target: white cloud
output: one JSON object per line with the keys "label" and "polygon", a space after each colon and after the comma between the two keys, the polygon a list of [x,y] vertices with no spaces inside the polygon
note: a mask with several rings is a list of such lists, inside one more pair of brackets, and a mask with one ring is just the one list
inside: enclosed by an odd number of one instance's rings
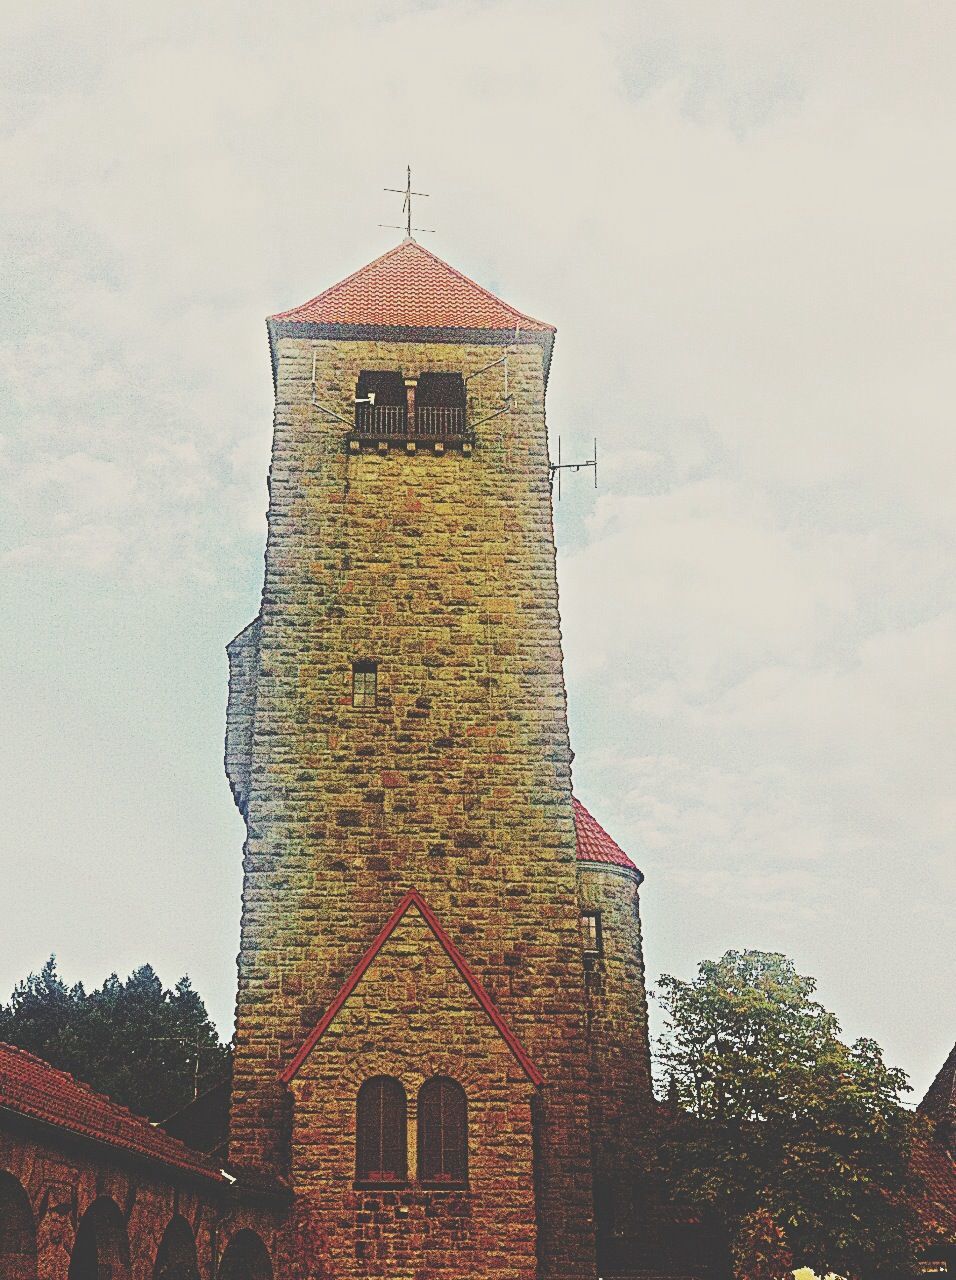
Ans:
{"label": "white cloud", "polygon": [[[182,699],[197,708],[221,673],[219,647],[256,608],[272,404],[263,315],[301,301],[388,246],[397,206],[379,188],[399,182],[407,160],[429,196],[416,210],[435,250],[522,308],[559,324],[548,416],[568,458],[600,441],[601,493],[570,480],[557,515],[563,616],[579,781],[586,799],[649,866],[649,958],[673,968],[785,916],[783,931],[836,994],[885,1029],[864,981],[838,983],[849,963],[836,938],[843,921],[864,968],[868,935],[905,980],[888,1041],[925,1078],[939,1046],[923,1043],[939,1012],[918,971],[944,972],[943,938],[924,926],[944,893],[943,851],[950,822],[954,503],[953,362],[956,189],[950,169],[956,17],[948,6],[880,0],[858,11],[830,4],[584,3],[288,4],[268,15],[241,0],[198,8],[176,1],[151,9],[112,2],[70,17],[37,5],[8,17],[0,73],[2,221],[12,260],[0,352],[0,455],[4,565],[24,604],[6,612],[14,656],[30,643],[39,599],[84,585],[91,615],[108,618],[128,591],[163,615],[133,657],[195,677]],[[193,846],[196,818],[169,796],[151,848],[127,849],[92,798],[86,819],[117,875],[134,875],[138,859]],[[210,954],[204,980],[224,1021],[231,1006],[235,912],[224,911],[218,959]],[[208,715],[178,715],[177,729],[216,766],[219,702]],[[211,839],[230,868],[239,843],[224,784]],[[914,920],[919,946],[902,926],[890,938],[874,878],[892,873],[898,921]],[[43,802],[71,793],[59,761]],[[49,841],[24,824],[17,838],[47,857]],[[97,644],[132,644],[121,623]],[[94,681],[74,655],[71,680]]]}

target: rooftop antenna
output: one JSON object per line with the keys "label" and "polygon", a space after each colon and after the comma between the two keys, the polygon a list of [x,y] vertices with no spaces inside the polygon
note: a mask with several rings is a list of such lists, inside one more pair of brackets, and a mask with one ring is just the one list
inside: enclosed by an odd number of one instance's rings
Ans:
{"label": "rooftop antenna", "polygon": [[412,226],[412,196],[428,198],[430,193],[417,192],[412,190],[410,164],[407,168],[407,183],[405,189],[384,188],[384,191],[403,195],[403,211],[406,216],[406,222],[404,228],[394,224],[379,224],[379,226],[391,229],[404,229],[408,238],[412,238],[413,231],[424,232],[434,234],[434,229],[421,228]]}
{"label": "rooftop antenna", "polygon": [[549,464],[549,491],[553,492],[555,479],[557,476],[557,495],[559,502],[561,498],[561,472],[566,469],[571,470],[576,473],[587,468],[593,468],[594,474],[594,489],[598,488],[598,479],[597,464],[598,458],[596,437],[593,443],[593,458],[573,463],[562,463],[561,438],[559,434],[557,446],[557,462]]}

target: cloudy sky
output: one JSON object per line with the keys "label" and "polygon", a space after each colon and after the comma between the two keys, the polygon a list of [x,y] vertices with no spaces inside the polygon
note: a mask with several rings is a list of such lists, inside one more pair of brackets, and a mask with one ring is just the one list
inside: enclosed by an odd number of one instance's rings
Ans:
{"label": "cloudy sky", "polygon": [[853,1035],[873,1034],[922,1093],[956,1036],[953,928],[956,612],[954,596],[954,167],[956,11],[949,1],[568,3],[186,3],[8,4],[0,63],[0,198],[3,310],[0,332],[0,498],[2,774],[0,997],[55,950],[67,978],[95,982],[149,959],[169,984],[187,971],[229,1034],[237,947],[242,829],[221,770],[227,642],[258,610],[272,404],[264,315],[299,303],[394,244],[400,208],[380,189],[401,184],[411,162],[429,247],[519,307],[558,325],[548,421],[566,456],[586,456],[599,437],[600,487],[570,479],[555,518],[577,793],[643,867],[647,968],[691,977],[697,961],[743,945],[788,952]]}

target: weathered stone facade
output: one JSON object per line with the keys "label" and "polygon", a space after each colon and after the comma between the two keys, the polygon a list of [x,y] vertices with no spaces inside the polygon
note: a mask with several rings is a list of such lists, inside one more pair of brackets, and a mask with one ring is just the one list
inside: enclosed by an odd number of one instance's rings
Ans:
{"label": "weathered stone facade", "polygon": [[[248,827],[230,1137],[230,1158],[290,1178],[340,1275],[426,1280],[473,1276],[583,1280],[596,1274],[593,1171],[614,1191],[607,1231],[618,1233],[633,1156],[630,1139],[651,1096],[635,873],[604,871],[579,877],[557,599],[544,396],[553,330],[514,312],[408,240],[399,249],[307,305],[270,322],[276,396],[265,578],[260,616],[232,645],[226,769]],[[470,1110],[468,1186],[453,1192],[421,1189],[410,1160],[407,1188],[384,1191],[355,1187],[356,1097],[363,1080],[386,1075],[401,1081],[410,1100],[408,1150],[414,1146],[415,1092],[430,1070],[464,1084]],[[422,936],[380,956],[287,1090],[279,1076],[337,995],[403,894],[413,889],[427,901],[542,1076],[533,1090]],[[466,430],[450,441],[423,438],[415,408],[416,387],[437,373],[467,386]],[[361,439],[355,408],[378,374],[408,393],[397,437]],[[580,933],[580,895],[600,897],[609,942],[622,949],[586,976]],[[353,705],[353,665],[376,664],[376,705]]]}
{"label": "weathered stone facade", "polygon": [[579,862],[580,908],[598,913],[601,924],[601,952],[586,957],[586,1001],[591,1072],[590,1087],[594,1180],[599,1259],[614,1271],[622,1270],[627,1260],[640,1256],[642,1232],[646,1232],[641,1193],[653,1099],[639,911],[640,874],[633,868],[598,862]]}
{"label": "weathered stone facade", "polygon": [[[535,1089],[505,1042],[476,1006],[473,995],[419,913],[410,909],[293,1080],[292,1180],[298,1195],[308,1202],[313,1220],[327,1224],[355,1221],[353,1232],[330,1231],[324,1243],[331,1274],[340,1277],[411,1275],[504,1275],[534,1280],[537,1272],[531,1112]],[[356,1186],[354,1120],[358,1090],[365,1078],[394,1074],[403,1084],[409,1103],[407,1139],[408,1185],[394,1191]],[[426,1079],[448,1076],[462,1083],[467,1095],[470,1158],[467,1188],[443,1189],[423,1185],[418,1168],[416,1099]]]}
{"label": "weathered stone facade", "polygon": [[[348,450],[348,429],[311,402],[315,401],[346,418],[363,369],[450,370],[468,375],[498,359],[502,349],[490,344],[339,341],[279,339],[269,527],[247,806],[248,829],[231,1139],[232,1158],[281,1171],[286,1168],[284,1100],[276,1075],[321,1014],[405,890],[416,887],[448,927],[545,1077],[538,1162],[543,1274],[583,1278],[594,1269],[586,1040],[568,737],[562,676],[540,347],[517,346],[508,363],[514,409],[482,427],[473,453]],[[363,658],[379,663],[379,706],[372,712],[351,706],[352,663]]]}

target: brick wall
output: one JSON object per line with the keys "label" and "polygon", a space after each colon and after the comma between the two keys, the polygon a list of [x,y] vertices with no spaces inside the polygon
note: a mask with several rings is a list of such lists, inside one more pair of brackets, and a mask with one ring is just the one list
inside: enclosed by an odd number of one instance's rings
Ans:
{"label": "brick wall", "polygon": [[[500,346],[279,339],[279,352],[269,523],[250,777],[231,1141],[232,1157],[280,1170],[286,1166],[284,1102],[276,1074],[320,1016],[407,888],[418,888],[456,940],[545,1077],[541,1103],[539,1222],[542,1276],[580,1278],[594,1274],[586,1045],[565,697],[562,675],[540,349],[519,346],[508,369],[516,409],[478,428],[474,453],[348,452],[348,427],[311,405],[314,356],[317,402],[349,419],[358,372],[367,368],[471,372],[499,358]],[[350,699],[351,662],[369,657],[379,661],[380,706],[372,712],[353,710]],[[482,378],[488,409],[501,398],[500,370]]]}

